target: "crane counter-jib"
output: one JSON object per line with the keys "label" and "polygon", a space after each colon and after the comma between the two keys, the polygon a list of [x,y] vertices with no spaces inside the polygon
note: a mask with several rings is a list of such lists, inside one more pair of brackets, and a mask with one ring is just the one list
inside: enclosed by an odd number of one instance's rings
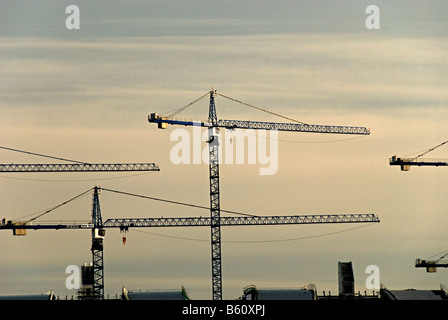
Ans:
{"label": "crane counter-jib", "polygon": [[91,229],[95,226],[89,222],[32,222],[12,221],[8,221],[0,225],[0,230],[4,230],[27,229],[36,229],[34,230],[43,229]]}
{"label": "crane counter-jib", "polygon": [[58,223],[50,223],[28,222],[8,221],[6,222],[3,220],[0,226],[0,230],[12,230],[14,236],[24,236],[27,234],[27,230],[72,230],[89,229],[93,229],[94,225],[90,223],[83,223],[85,222],[79,223],[74,222],[66,223],[62,222]]}

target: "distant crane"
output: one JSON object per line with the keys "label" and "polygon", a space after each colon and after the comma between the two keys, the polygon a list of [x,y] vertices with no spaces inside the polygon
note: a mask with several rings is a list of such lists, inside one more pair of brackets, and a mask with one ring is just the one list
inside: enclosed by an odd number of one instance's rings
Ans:
{"label": "distant crane", "polygon": [[426,268],[427,272],[431,273],[436,272],[438,267],[442,267],[447,268],[448,266],[448,260],[436,259],[438,260],[432,260],[417,258],[415,262],[415,267],[418,268]]}
{"label": "distant crane", "polygon": [[402,171],[409,171],[411,166],[448,166],[448,159],[442,159],[438,158],[434,159],[424,158],[419,158],[422,156],[448,143],[448,141],[444,141],[444,142],[429,149],[415,157],[411,158],[400,158],[395,155],[391,157],[389,162],[391,166],[400,166]]}
{"label": "distant crane", "polygon": [[390,159],[390,165],[396,165],[401,166],[401,171],[409,171],[411,166],[433,166],[437,167],[442,166],[448,166],[448,159],[433,159],[423,158],[419,159],[415,158],[400,158],[394,155]]}
{"label": "distant crane", "polygon": [[[174,125],[195,126],[208,127],[209,159],[210,206],[211,229],[211,249],[212,271],[213,300],[222,300],[222,294],[221,246],[221,235],[220,228],[221,224],[220,209],[219,168],[219,128],[236,129],[257,129],[297,132],[339,134],[351,134],[370,135],[370,130],[364,127],[344,126],[316,125],[311,125],[289,118],[280,115],[226,96],[212,89],[209,93],[210,99],[208,121],[186,121],[173,119],[173,116],[184,110],[207,95],[207,94],[187,105],[179,109],[167,117],[160,116],[156,113],[153,113],[148,116],[149,123],[157,123],[159,129],[166,129],[168,124]],[[285,123],[233,120],[218,120],[215,104],[215,97],[218,95],[244,105],[296,122],[297,123]]]}
{"label": "distant crane", "polygon": [[[448,143],[448,140],[447,140],[427,150],[415,157],[411,158],[400,158],[395,155],[390,158],[390,165],[392,166],[397,165],[401,167],[401,171],[409,171],[411,166],[436,166],[436,167],[448,165],[448,159],[444,159],[436,158],[437,159],[419,158],[422,156]],[[445,255],[440,258],[436,260],[432,260],[417,258],[415,261],[415,268],[426,268],[427,272],[437,272],[437,267],[441,267],[448,268],[448,260],[441,260],[447,255]]]}
{"label": "distant crane", "polygon": [[[91,221],[87,222],[44,222],[31,220],[27,221],[14,221],[3,219],[0,225],[0,230],[12,230],[14,236],[22,236],[26,235],[26,230],[46,230],[50,229],[57,230],[80,230],[91,229],[92,243],[91,248],[92,254],[93,290],[91,298],[95,300],[99,300],[104,299],[104,273],[103,252],[105,233],[105,228],[118,228],[122,231],[128,231],[129,228],[152,227],[198,227],[205,226],[210,227],[212,224],[212,219],[208,217],[156,218],[120,218],[108,219],[103,222],[100,206],[99,195],[101,190],[122,193],[115,190],[106,189],[95,186],[93,189]],[[319,224],[358,223],[376,223],[380,222],[379,218],[373,214],[334,214],[332,215],[307,215],[285,216],[252,216],[222,217],[219,225],[226,226],[267,225]],[[80,194],[83,195],[91,190]]]}

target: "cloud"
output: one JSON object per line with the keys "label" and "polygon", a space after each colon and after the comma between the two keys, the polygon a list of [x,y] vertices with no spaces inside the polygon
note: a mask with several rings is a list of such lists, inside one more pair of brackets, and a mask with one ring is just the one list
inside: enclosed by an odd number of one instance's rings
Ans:
{"label": "cloud", "polygon": [[[72,124],[81,118],[84,125],[102,122],[101,116],[119,126],[117,112],[135,116],[153,109],[173,109],[186,103],[214,87],[225,93],[255,104],[292,114],[305,110],[325,108],[376,110],[380,108],[394,109],[403,107],[442,106],[448,97],[443,87],[448,73],[439,72],[448,67],[445,58],[448,48],[434,39],[404,39],[397,41],[392,39],[364,36],[293,35],[285,36],[266,36],[204,37],[126,38],[98,40],[94,42],[44,39],[9,40],[2,43],[1,63],[4,75],[1,85],[2,110],[13,114],[16,109],[26,110],[29,120],[45,114],[64,123],[68,120],[66,114],[77,114],[69,119]],[[219,110],[232,110],[227,102]]]}

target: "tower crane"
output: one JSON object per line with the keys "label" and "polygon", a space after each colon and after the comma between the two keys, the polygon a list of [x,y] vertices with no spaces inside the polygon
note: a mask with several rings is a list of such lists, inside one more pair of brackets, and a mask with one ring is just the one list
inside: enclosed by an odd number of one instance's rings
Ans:
{"label": "tower crane", "polygon": [[[0,164],[0,172],[9,173],[25,172],[29,173],[44,172],[90,172],[147,171],[160,171],[159,167],[154,163],[98,163],[94,164],[71,160],[20,150],[4,147],[0,147],[7,150],[20,152],[50,158],[73,162],[70,163],[34,164]],[[103,256],[102,252],[103,245],[104,231],[101,227],[102,223],[98,197],[98,188],[94,189],[92,216],[92,245],[91,249],[92,253],[93,269],[94,289],[93,296],[98,299],[102,299],[104,294],[103,271]],[[26,223],[15,223],[9,222],[7,225],[5,220],[2,220],[2,227],[7,226],[13,228],[14,235],[26,235]],[[49,226],[50,229],[55,229],[55,226]],[[62,227],[67,229],[67,226]],[[83,227],[84,225],[78,226]]]}
{"label": "tower crane", "polygon": [[415,267],[418,268],[426,268],[426,269],[428,273],[432,273],[436,272],[438,267],[442,267],[447,268],[448,266],[448,260],[444,260],[440,259],[434,260],[417,258],[415,262]]}
{"label": "tower crane", "polygon": [[437,167],[442,166],[448,166],[448,159],[434,158],[400,158],[395,155],[390,158],[390,165],[392,166],[396,165],[401,167],[401,171],[409,171],[411,166],[433,166]]}
{"label": "tower crane", "polygon": [[[433,166],[437,167],[442,166],[448,166],[448,159],[436,158],[420,158],[424,155],[448,143],[448,140],[447,140],[421,153],[415,157],[411,158],[400,158],[395,155],[391,157],[389,162],[391,166],[400,166],[402,171],[409,171],[411,166]],[[438,267],[448,268],[448,260],[442,260],[445,256],[445,255],[440,258],[436,260],[432,260],[417,258],[415,261],[415,268],[426,268],[427,272],[436,272]]]}
{"label": "tower crane", "polygon": [[[91,248],[92,256],[92,267],[93,282],[92,299],[97,300],[104,299],[104,274],[103,253],[105,233],[105,229],[110,228],[118,228],[122,231],[126,231],[130,228],[155,227],[211,227],[214,221],[209,217],[133,218],[111,218],[103,222],[100,206],[99,195],[102,190],[121,193],[115,190],[112,190],[95,186],[93,189],[91,222],[61,222],[23,221],[12,221],[3,219],[0,225],[0,230],[12,230],[14,236],[22,236],[26,235],[26,230],[47,230],[51,229],[56,230],[91,230],[92,242]],[[330,214],[326,215],[306,215],[284,216],[255,216],[221,217],[220,222],[220,226],[243,226],[266,225],[323,224],[354,223],[380,223],[379,217],[373,214]],[[82,195],[92,190],[91,189],[81,194]]]}
{"label": "tower crane", "polygon": [[[221,246],[221,234],[220,229],[221,225],[220,208],[219,167],[219,128],[236,129],[256,129],[273,130],[295,132],[339,134],[351,134],[370,135],[370,130],[364,127],[321,125],[310,125],[251,105],[235,99],[226,96],[213,89],[209,92],[210,100],[208,121],[191,121],[177,120],[171,117],[188,107],[193,103],[181,108],[174,113],[167,117],[160,116],[156,113],[153,113],[148,116],[148,122],[157,124],[159,129],[166,129],[168,124],[176,125],[208,127],[209,163],[210,205],[211,248],[212,274],[213,300],[222,300],[222,294]],[[286,123],[234,120],[228,120],[218,119],[215,104],[215,97],[218,95],[242,104],[251,107],[285,118],[296,123]],[[196,100],[197,101],[207,94]]]}

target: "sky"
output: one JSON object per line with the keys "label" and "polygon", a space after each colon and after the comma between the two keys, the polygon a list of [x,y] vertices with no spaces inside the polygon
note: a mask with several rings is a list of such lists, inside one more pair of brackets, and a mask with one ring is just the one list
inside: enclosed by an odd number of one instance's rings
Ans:
{"label": "sky", "polygon": [[[389,165],[390,156],[415,155],[447,140],[448,100],[448,31],[446,18],[448,4],[443,1],[257,1],[253,0],[231,1],[8,1],[0,0],[0,146],[85,162],[100,163],[155,162],[161,172],[137,173],[0,173],[0,198],[2,217],[16,221],[51,208],[95,186],[206,206],[209,202],[209,181],[207,164],[174,164],[169,155],[176,142],[169,139],[176,127],[160,130],[146,119],[151,112],[166,113],[194,101],[214,88],[222,94],[306,123],[362,126],[371,129],[369,137],[279,132],[278,169],[274,175],[259,175],[260,164],[224,164],[220,166],[221,208],[260,215],[375,213],[382,222],[366,224],[222,227],[223,299],[237,299],[246,285],[253,284],[260,288],[297,288],[313,282],[319,292],[338,292],[337,261],[353,261],[356,291],[365,292],[366,266],[379,266],[381,283],[391,289],[438,289],[441,283],[447,285],[444,268],[433,274],[414,267],[415,258],[438,257],[447,250],[447,171],[442,167],[413,167],[408,173]],[[203,228],[130,229],[125,246],[119,230],[107,229],[104,253],[106,295],[120,294],[122,286],[129,290],[187,289],[192,299],[211,299],[210,229]],[[29,230],[26,237],[13,237],[11,231],[0,231],[0,294],[33,294],[53,290],[58,296],[77,294],[65,287],[65,267],[91,262],[90,231]],[[208,211],[179,206],[102,191],[100,197],[102,218],[208,216]],[[216,103],[218,119],[285,121],[217,96]],[[44,216],[43,220],[90,220],[91,193]],[[52,163],[56,160],[1,149],[1,163]],[[178,115],[186,118],[207,119],[208,99],[203,99]],[[366,29],[366,7],[373,4],[380,9],[380,29]],[[80,10],[80,29],[66,29],[67,7],[75,4]],[[448,158],[446,147],[440,147],[426,156]]]}

